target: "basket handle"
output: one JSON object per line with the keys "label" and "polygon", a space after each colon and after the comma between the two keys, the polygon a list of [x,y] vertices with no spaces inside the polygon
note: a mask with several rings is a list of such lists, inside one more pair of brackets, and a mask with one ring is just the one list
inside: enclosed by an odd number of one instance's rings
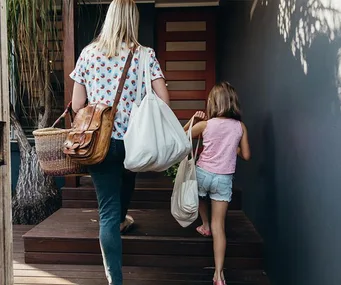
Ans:
{"label": "basket handle", "polygon": [[53,123],[52,128],[54,128],[56,124],[58,124],[63,117],[64,119],[69,112],[69,114],[71,122],[72,123],[73,123],[72,106],[72,102],[70,101],[67,106],[65,110],[61,116]]}

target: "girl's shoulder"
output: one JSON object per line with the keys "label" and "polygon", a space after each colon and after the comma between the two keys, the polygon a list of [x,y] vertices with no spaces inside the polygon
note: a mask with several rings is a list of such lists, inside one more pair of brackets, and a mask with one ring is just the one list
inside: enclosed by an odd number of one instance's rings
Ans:
{"label": "girl's shoulder", "polygon": [[201,121],[197,123],[196,126],[198,126],[202,132],[205,131],[206,127],[207,127],[208,121]]}
{"label": "girl's shoulder", "polygon": [[201,134],[204,136],[206,133],[207,128],[208,124],[208,120],[206,121],[201,121],[196,124],[200,130]]}
{"label": "girl's shoulder", "polygon": [[245,124],[243,122],[239,121],[241,128],[243,133],[247,132],[247,128]]}

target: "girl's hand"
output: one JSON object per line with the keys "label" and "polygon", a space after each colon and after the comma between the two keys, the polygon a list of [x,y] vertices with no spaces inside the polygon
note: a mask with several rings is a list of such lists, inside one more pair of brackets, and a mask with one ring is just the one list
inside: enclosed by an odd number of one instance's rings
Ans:
{"label": "girl's hand", "polygon": [[195,123],[196,122],[201,121],[206,119],[206,117],[205,113],[201,111],[197,111],[194,115],[193,118]]}
{"label": "girl's hand", "polygon": [[205,113],[201,111],[197,111],[189,121],[184,127],[184,130],[187,131],[188,131],[189,128],[191,124],[191,123],[193,119],[193,125],[195,125],[200,121],[202,121],[206,119],[206,117]]}

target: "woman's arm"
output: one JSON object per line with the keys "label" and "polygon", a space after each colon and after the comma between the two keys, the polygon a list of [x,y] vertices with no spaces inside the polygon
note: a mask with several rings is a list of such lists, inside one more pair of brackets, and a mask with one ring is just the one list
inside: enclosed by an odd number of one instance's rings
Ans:
{"label": "woman's arm", "polygon": [[75,113],[76,113],[82,108],[84,108],[87,97],[86,92],[85,86],[75,82],[74,85],[72,99],[72,108]]}
{"label": "woman's arm", "polygon": [[244,123],[241,123],[242,128],[243,130],[243,134],[241,139],[240,144],[237,151],[239,156],[243,159],[247,161],[250,159],[251,155],[250,147],[249,146],[247,130],[246,125],[245,127]]}
{"label": "woman's arm", "polygon": [[152,87],[155,92],[159,98],[161,98],[169,107],[170,103],[169,95],[164,78],[159,78],[157,79],[152,81]]}

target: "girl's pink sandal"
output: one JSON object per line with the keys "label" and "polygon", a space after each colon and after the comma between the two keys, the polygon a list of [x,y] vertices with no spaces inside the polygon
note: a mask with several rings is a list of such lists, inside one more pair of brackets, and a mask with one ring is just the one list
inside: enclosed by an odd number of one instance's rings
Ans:
{"label": "girl's pink sandal", "polygon": [[226,281],[224,280],[214,281],[213,279],[213,285],[226,285]]}
{"label": "girl's pink sandal", "polygon": [[211,237],[212,235],[211,231],[209,230],[205,230],[203,226],[200,226],[196,228],[196,231],[200,234],[205,237]]}

